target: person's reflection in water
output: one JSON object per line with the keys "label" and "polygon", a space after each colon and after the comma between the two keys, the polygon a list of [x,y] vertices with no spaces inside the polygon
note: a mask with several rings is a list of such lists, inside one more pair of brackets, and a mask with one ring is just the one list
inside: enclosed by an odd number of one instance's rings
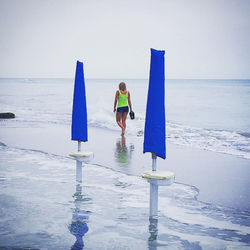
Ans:
{"label": "person's reflection in water", "polygon": [[156,250],[157,248],[157,244],[158,228],[158,218],[154,217],[149,217],[149,229],[150,237],[148,239],[148,245],[150,250]]}
{"label": "person's reflection in water", "polygon": [[[88,231],[88,227],[87,223],[89,218],[90,211],[86,211],[81,209],[81,205],[87,201],[91,201],[90,200],[89,198],[83,198],[82,190],[82,186],[78,183],[76,186],[76,191],[74,195],[73,195],[75,207],[73,211],[72,220],[72,222],[69,226],[70,233],[76,237],[76,240],[74,244],[71,248],[71,250],[79,250],[83,249],[84,246],[83,237]],[[79,176],[77,176],[78,178],[79,180]]]}
{"label": "person's reflection in water", "polygon": [[125,136],[121,136],[121,138],[117,140],[116,144],[116,148],[115,157],[118,162],[122,164],[129,164],[132,156],[132,152],[134,151],[134,146],[135,145],[131,144],[128,149],[126,145],[126,140]]}

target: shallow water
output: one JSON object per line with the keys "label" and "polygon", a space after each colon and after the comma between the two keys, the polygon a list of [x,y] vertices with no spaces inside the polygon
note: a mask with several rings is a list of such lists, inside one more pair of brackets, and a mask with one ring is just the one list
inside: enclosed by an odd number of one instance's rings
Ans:
{"label": "shallow water", "polygon": [[224,249],[228,247],[232,249],[246,249],[250,247],[250,213],[242,210],[235,210],[206,203],[197,200],[198,190],[192,186],[176,183],[169,187],[161,187],[159,194],[159,218],[148,218],[149,184],[137,176],[129,175],[109,169],[104,166],[89,164],[82,169],[83,173],[82,183],[76,182],[75,163],[70,158],[29,150],[24,150],[0,145],[0,184],[1,222],[0,247],[14,246],[47,249],[78,249],[84,248],[89,249]]}
{"label": "shallow water", "polygon": [[[137,119],[127,122],[127,141],[117,140],[107,140],[102,143],[107,147],[95,148],[95,142],[89,140],[89,147],[98,154],[95,160],[83,168],[83,183],[76,182],[75,161],[65,156],[69,151],[70,136],[52,137],[62,128],[62,132],[70,129],[73,89],[73,80],[67,79],[0,79],[0,98],[1,112],[15,112],[16,119],[0,121],[1,135],[0,141],[5,142],[2,138],[7,138],[7,146],[0,143],[0,249],[11,247],[43,249],[109,249],[250,249],[250,227],[249,194],[246,175],[242,178],[250,157],[250,118],[248,109],[250,102],[250,81],[178,80],[166,81],[167,142],[186,146],[191,149],[195,148],[224,153],[242,158],[240,162],[232,159],[233,163],[237,173],[232,176],[228,173],[219,180],[222,185],[217,186],[218,182],[211,183],[206,179],[207,186],[211,187],[211,198],[207,189],[200,183],[205,179],[196,177],[194,173],[203,171],[200,165],[185,164],[186,175],[182,176],[182,181],[175,182],[171,187],[159,187],[159,218],[149,218],[149,184],[139,176],[142,171],[149,170],[148,166],[142,166],[142,161],[134,152],[139,149],[134,138],[142,139],[144,127],[147,84],[146,80],[126,80]],[[90,128],[102,127],[104,131],[119,133],[112,110],[114,94],[119,80],[86,80],[86,86],[88,105],[88,122]],[[178,162],[175,171],[179,180],[183,170],[183,162]],[[213,155],[210,162],[212,169],[216,168],[215,163],[223,163],[224,159],[216,162]],[[218,190],[218,195],[214,196],[217,187],[231,188],[231,183],[235,183],[231,190]],[[24,141],[16,141],[15,134],[22,133],[26,128],[25,137],[16,136]],[[184,159],[192,153],[187,150],[181,154]],[[218,175],[226,172],[218,167]],[[164,168],[163,162],[159,161],[159,168]],[[173,162],[170,155],[166,161]],[[50,133],[46,126],[53,127]],[[207,154],[203,160],[209,160]],[[225,201],[229,196],[231,192],[230,200]],[[227,194],[226,198],[219,195]],[[193,164],[195,159],[189,159]],[[223,203],[217,202],[220,198]],[[238,176],[241,182],[237,182]],[[209,200],[214,202],[203,202]]]}

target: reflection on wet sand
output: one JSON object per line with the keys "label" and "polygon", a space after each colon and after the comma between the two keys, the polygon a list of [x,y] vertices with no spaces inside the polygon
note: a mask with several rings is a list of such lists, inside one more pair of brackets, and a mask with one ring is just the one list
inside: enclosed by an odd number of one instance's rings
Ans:
{"label": "reflection on wet sand", "polygon": [[76,171],[76,178],[77,182],[76,187],[76,191],[73,196],[74,200],[75,208],[73,209],[72,220],[71,224],[69,225],[69,229],[70,233],[76,237],[76,241],[75,242],[71,248],[71,250],[79,250],[83,249],[84,245],[83,236],[87,233],[89,229],[87,223],[89,219],[89,214],[92,212],[88,211],[87,211],[82,208],[83,205],[86,205],[86,203],[91,203],[91,198],[85,197],[82,193],[82,187],[80,183],[82,182],[82,171],[78,169]]}
{"label": "reflection on wet sand", "polygon": [[129,149],[126,145],[126,138],[125,136],[121,136],[121,138],[120,138],[116,141],[116,145],[115,158],[117,162],[123,165],[129,165],[132,157],[132,154],[134,150],[134,145],[132,144],[130,144]]}
{"label": "reflection on wet sand", "polygon": [[148,239],[148,248],[151,250],[156,250],[157,248],[157,244],[158,228],[158,218],[154,217],[151,217],[150,215],[149,220],[149,231],[150,235]]}

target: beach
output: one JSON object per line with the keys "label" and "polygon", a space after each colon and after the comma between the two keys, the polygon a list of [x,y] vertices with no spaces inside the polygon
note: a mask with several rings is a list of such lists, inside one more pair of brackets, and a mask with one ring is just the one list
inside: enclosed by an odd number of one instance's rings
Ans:
{"label": "beach", "polygon": [[250,250],[250,34],[250,0],[235,1],[198,0],[184,1],[159,0],[153,1],[98,1],[0,0],[0,56],[0,250],[214,250]]}
{"label": "beach", "polygon": [[[199,138],[209,133],[207,139],[195,141],[197,128],[193,128],[192,132],[195,136],[191,138],[190,127],[174,125],[167,126],[167,160],[157,158],[157,169],[175,172],[175,182],[170,186],[159,187],[159,197],[158,218],[149,218],[149,183],[141,177],[142,173],[151,169],[152,162],[150,153],[143,154],[143,126],[144,122],[142,100],[134,101],[136,120],[127,120],[127,131],[125,137],[121,137],[112,113],[112,107],[105,98],[97,102],[92,91],[96,91],[95,81],[92,86],[87,84],[88,110],[88,142],[82,144],[82,150],[94,152],[94,158],[82,168],[82,183],[76,182],[76,162],[68,154],[77,151],[77,142],[71,140],[71,96],[72,87],[67,80],[57,88],[58,84],[50,80],[44,89],[39,82],[11,83],[3,89],[0,100],[3,108],[16,113],[16,119],[0,121],[0,197],[1,217],[0,248],[5,249],[13,247],[37,249],[187,249],[250,249],[250,205],[249,192],[250,161],[248,157],[248,151],[239,151],[249,145],[243,142],[248,139],[242,137],[241,148],[235,146],[240,135],[229,131],[205,130]],[[141,82],[133,92],[142,92]],[[223,144],[227,145],[229,153],[223,152]],[[114,93],[106,88],[105,93],[110,96]],[[107,80],[96,84],[106,84]],[[18,85],[23,91],[19,94]],[[205,142],[210,140],[208,147]],[[231,147],[227,142],[232,141]],[[179,132],[174,131],[177,126]]]}
{"label": "beach", "polygon": [[[168,170],[174,172],[176,176],[175,181],[184,184],[194,186],[198,189],[197,199],[206,202],[236,208],[243,208],[250,211],[249,189],[248,188],[250,172],[250,160],[218,153],[211,152],[172,144],[167,144],[167,156],[166,161],[158,157],[157,164],[157,170]],[[91,163],[98,165],[126,174],[140,177],[143,172],[151,170],[152,166],[151,154],[147,153],[143,154],[143,137],[125,136],[124,140],[124,145],[122,145],[122,138],[119,132],[115,131],[109,131],[99,128],[89,128],[89,142],[82,144],[82,150],[94,152],[94,158]],[[2,129],[0,133],[3,142],[12,147],[35,150],[60,156],[69,157],[69,152],[77,152],[77,142],[71,141],[70,138],[71,128],[64,126],[49,126],[44,128],[37,128],[31,131],[25,128],[21,129]],[[125,160],[119,158],[119,151],[125,151]]]}
{"label": "beach", "polygon": [[[77,142],[70,142],[70,127],[52,125],[31,130],[24,128],[1,128],[0,139],[6,146],[1,146],[1,200],[3,216],[2,221],[3,228],[0,245],[5,246],[8,241],[13,246],[20,245],[24,246],[66,249],[76,241],[69,230],[76,203],[89,229],[83,239],[87,249],[110,249],[111,246],[118,249],[143,249],[155,247],[160,249],[180,247],[193,249],[204,248],[220,249],[229,246],[236,248],[247,249],[250,230],[249,225],[249,202],[248,177],[250,173],[249,160],[202,150],[188,148],[183,146],[167,145],[167,151],[169,155],[166,160],[157,159],[157,169],[173,171],[176,175],[175,182],[171,187],[159,187],[159,200],[158,241],[148,242],[149,234],[149,184],[140,176],[144,172],[151,169],[151,155],[142,153],[143,137],[125,136],[125,145],[118,131],[106,131],[100,128],[89,129],[89,142],[82,144],[83,150],[94,152],[94,159],[83,168],[82,199],[77,202],[74,195],[77,189],[75,161],[67,155],[71,152],[76,152]],[[217,232],[215,236],[210,235],[210,230]],[[188,224],[187,229],[183,231],[183,224]],[[237,215],[231,211],[240,211]],[[133,231],[141,233],[136,236]],[[226,237],[219,235],[225,233]],[[3,167],[4,162],[8,167]],[[47,243],[42,242],[45,238]]]}

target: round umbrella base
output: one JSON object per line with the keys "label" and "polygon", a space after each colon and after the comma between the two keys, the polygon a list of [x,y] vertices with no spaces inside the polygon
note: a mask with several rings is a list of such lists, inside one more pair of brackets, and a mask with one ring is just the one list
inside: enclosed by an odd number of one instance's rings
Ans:
{"label": "round umbrella base", "polygon": [[87,163],[94,158],[94,153],[92,152],[73,152],[68,155],[70,156],[76,160],[82,162]]}
{"label": "round umbrella base", "polygon": [[146,171],[148,172],[144,172],[142,175],[143,178],[147,179],[148,182],[155,185],[162,186],[166,186],[170,185],[174,182],[175,176],[176,175],[172,172],[168,171]]}

